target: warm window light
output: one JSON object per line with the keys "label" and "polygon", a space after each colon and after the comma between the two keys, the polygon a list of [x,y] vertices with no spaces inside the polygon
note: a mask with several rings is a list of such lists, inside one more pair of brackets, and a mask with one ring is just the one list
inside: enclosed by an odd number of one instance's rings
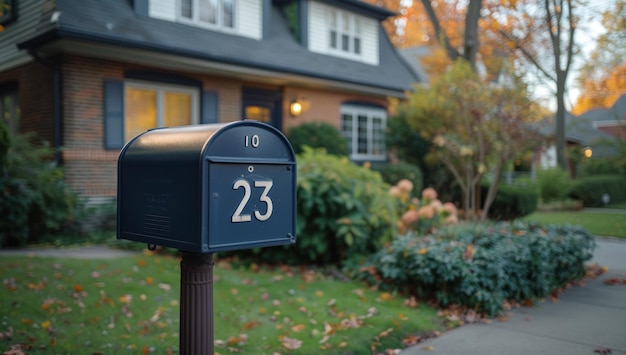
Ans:
{"label": "warm window light", "polygon": [[295,117],[299,116],[302,112],[302,105],[300,102],[293,100],[290,104],[289,111],[290,109],[290,114],[294,117]]}
{"label": "warm window light", "polygon": [[583,153],[586,158],[591,158],[593,153],[591,148],[587,147],[588,148],[585,148]]}

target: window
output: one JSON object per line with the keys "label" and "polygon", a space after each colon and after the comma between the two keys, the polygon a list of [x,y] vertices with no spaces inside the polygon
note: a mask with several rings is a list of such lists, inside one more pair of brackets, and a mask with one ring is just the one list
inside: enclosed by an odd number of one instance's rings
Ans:
{"label": "window", "polygon": [[8,130],[9,134],[14,135],[18,133],[18,126],[20,114],[17,89],[12,89],[2,90],[0,87],[0,118],[6,126]]}
{"label": "window", "polygon": [[343,54],[361,56],[361,19],[357,16],[341,10],[329,8],[328,12],[329,26],[329,46],[331,51]]}
{"label": "window", "polygon": [[179,0],[179,4],[178,8],[179,18],[185,21],[190,21],[194,23],[214,27],[231,30],[235,28],[235,0]]}
{"label": "window", "polygon": [[385,160],[385,135],[387,114],[383,108],[351,104],[341,106],[341,130],[342,134],[346,140],[350,154],[351,160]]}
{"label": "window", "polygon": [[17,0],[0,0],[0,31],[3,26],[8,24],[13,21],[17,18]]}
{"label": "window", "polygon": [[198,109],[199,105],[198,98],[199,94],[197,89],[182,86],[139,82],[126,82],[124,96],[124,137],[126,141],[149,129],[157,127],[170,127],[194,124],[198,124]]}

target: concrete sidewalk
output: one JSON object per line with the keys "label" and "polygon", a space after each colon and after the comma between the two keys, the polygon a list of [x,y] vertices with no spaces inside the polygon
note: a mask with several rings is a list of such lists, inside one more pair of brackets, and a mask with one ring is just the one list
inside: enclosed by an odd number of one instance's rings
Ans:
{"label": "concrete sidewalk", "polygon": [[608,267],[608,273],[598,277],[582,287],[573,287],[565,291],[556,302],[546,301],[535,307],[524,307],[514,310],[512,316],[505,322],[495,320],[489,324],[470,324],[445,333],[438,338],[430,339],[413,347],[403,350],[400,355],[428,354],[433,355],[455,354],[472,355],[503,354],[507,355],[526,354],[610,354],[626,354],[626,285],[622,284],[612,286],[605,284],[604,280],[615,278],[621,280],[626,278],[626,242],[617,240],[597,239],[597,247],[593,261]]}

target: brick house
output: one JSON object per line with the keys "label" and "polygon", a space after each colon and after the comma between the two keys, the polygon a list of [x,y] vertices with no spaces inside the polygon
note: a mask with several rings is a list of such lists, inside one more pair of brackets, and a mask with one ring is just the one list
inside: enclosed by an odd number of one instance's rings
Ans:
{"label": "brick house", "polygon": [[[403,98],[417,78],[391,45],[380,22],[392,15],[390,11],[355,0],[114,0],[103,1],[95,0],[0,0],[5,5],[0,12],[0,113],[12,132],[34,131],[62,151],[56,158],[64,168],[67,181],[78,194],[91,200],[110,199],[116,195],[116,170],[119,151],[132,137],[153,127],[225,122],[246,118],[267,122],[286,132],[292,127],[305,122],[322,121],[336,126],[347,140],[353,161],[382,161],[386,159],[384,133],[388,116],[388,97]],[[301,109],[300,113],[290,110],[295,102]]]}

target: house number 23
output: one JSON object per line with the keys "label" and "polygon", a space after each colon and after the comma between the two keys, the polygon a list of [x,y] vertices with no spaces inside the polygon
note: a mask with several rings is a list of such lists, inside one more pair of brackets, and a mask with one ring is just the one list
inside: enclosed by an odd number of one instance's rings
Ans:
{"label": "house number 23", "polygon": [[[252,187],[248,181],[242,178],[235,181],[233,185],[233,189],[236,190],[243,187],[244,194],[242,199],[231,217],[231,221],[235,223],[240,222],[250,222],[253,217],[249,214],[242,214],[245,207],[250,200]],[[259,198],[259,201],[265,203],[267,208],[265,213],[261,213],[257,210],[254,211],[254,217],[259,221],[266,221],[271,217],[273,210],[273,203],[268,194],[273,185],[273,180],[258,180],[254,181],[254,187],[263,188],[263,190]]]}

